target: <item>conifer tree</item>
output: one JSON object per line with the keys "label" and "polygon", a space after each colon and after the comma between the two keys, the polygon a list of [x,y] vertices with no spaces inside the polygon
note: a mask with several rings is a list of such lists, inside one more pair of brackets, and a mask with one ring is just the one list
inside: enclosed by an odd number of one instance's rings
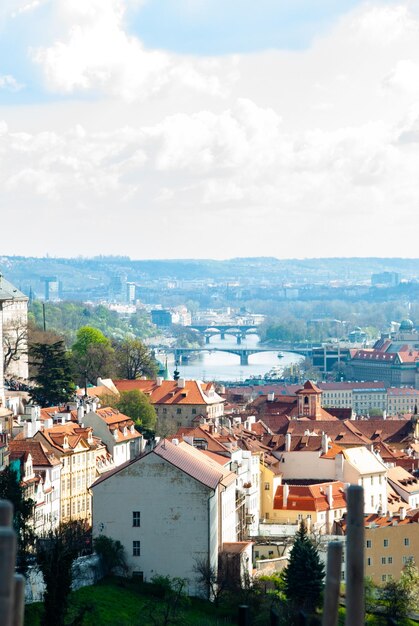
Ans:
{"label": "conifer tree", "polygon": [[32,400],[43,407],[59,405],[69,400],[74,393],[75,389],[70,361],[64,345],[64,341],[58,341],[50,345],[41,343],[33,344],[29,349],[30,363],[34,368],[36,372],[31,378],[35,385],[30,394]]}
{"label": "conifer tree", "polygon": [[290,554],[289,563],[285,570],[283,575],[284,585],[284,592],[293,612],[303,611],[311,614],[319,605],[323,588],[324,572],[324,567],[320,560],[317,549],[313,544],[307,534],[307,530],[303,521],[298,531]]}

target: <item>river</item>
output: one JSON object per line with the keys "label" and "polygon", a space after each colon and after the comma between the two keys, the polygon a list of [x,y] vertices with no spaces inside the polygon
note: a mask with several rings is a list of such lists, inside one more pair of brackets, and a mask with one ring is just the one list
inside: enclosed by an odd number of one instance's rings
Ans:
{"label": "river", "polygon": [[[263,376],[274,366],[288,367],[293,363],[298,363],[305,358],[293,353],[283,352],[283,358],[278,358],[278,351],[262,352],[249,356],[249,362],[247,366],[240,365],[240,356],[225,352],[203,352],[190,359],[188,364],[179,364],[180,377],[188,379],[198,379],[206,381],[233,381],[240,382],[252,376]],[[260,339],[255,335],[248,335],[239,347],[235,337],[227,334],[225,340],[221,340],[219,334],[211,337],[209,348],[258,348]],[[170,373],[173,374],[174,364],[169,358],[169,365]]]}

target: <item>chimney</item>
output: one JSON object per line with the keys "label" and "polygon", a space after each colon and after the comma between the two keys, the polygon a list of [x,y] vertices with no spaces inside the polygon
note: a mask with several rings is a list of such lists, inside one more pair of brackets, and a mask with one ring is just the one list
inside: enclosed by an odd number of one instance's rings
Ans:
{"label": "chimney", "polygon": [[400,521],[404,520],[406,517],[406,508],[404,507],[400,507],[399,511],[399,515]]}
{"label": "chimney", "polygon": [[172,444],[176,446],[180,445],[179,444],[179,440],[177,438],[173,438],[175,439],[172,439]]}
{"label": "chimney", "polygon": [[156,378],[156,386],[160,387],[161,386],[163,381],[163,377],[160,377],[160,376]]}
{"label": "chimney", "polygon": [[273,392],[269,392],[267,395],[267,401],[269,402],[273,402],[275,398],[275,393]]}
{"label": "chimney", "polygon": [[286,452],[290,452],[291,446],[291,434],[287,433],[285,436],[285,450]]}
{"label": "chimney", "polygon": [[322,436],[322,454],[326,454],[328,452],[329,438],[323,431]]}
{"label": "chimney", "polygon": [[179,378],[177,382],[178,389],[179,388],[185,388],[186,384],[186,383],[185,379],[181,378]]}
{"label": "chimney", "polygon": [[84,415],[84,409],[83,405],[79,405],[77,409],[77,420],[79,424],[82,422]]}
{"label": "chimney", "polygon": [[289,488],[288,484],[284,483],[283,486],[283,508],[286,508],[287,506],[289,494]]}
{"label": "chimney", "polygon": [[383,420],[386,420],[387,416],[387,414],[386,410],[383,410]]}
{"label": "chimney", "polygon": [[210,435],[214,434],[214,424],[212,423],[208,425],[208,431]]}
{"label": "chimney", "polygon": [[343,481],[344,458],[344,457],[342,453],[336,455],[335,460],[335,478],[338,480]]}
{"label": "chimney", "polygon": [[332,509],[334,500],[333,499],[333,488],[332,484],[329,484],[327,487],[327,499],[329,506],[330,509]]}

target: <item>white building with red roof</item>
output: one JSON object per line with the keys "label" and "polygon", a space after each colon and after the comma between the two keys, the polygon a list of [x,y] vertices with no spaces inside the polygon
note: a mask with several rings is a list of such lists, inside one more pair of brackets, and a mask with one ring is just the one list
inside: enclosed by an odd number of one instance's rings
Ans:
{"label": "white building with red roof", "polygon": [[113,382],[119,393],[136,389],[142,391],[148,398],[155,409],[157,415],[158,423],[165,423],[168,435],[183,426],[191,426],[202,421],[216,423],[224,414],[224,405],[225,401],[215,390],[214,383],[205,383],[201,381],[180,379],[176,381],[168,380],[159,377],[154,380],[117,380]]}
{"label": "white building with red roof", "polygon": [[195,569],[197,561],[206,560],[217,571],[220,556],[223,552],[223,544],[236,543],[236,474],[209,456],[185,442],[173,443],[164,439],[154,449],[102,476],[92,485],[93,501],[93,536],[104,534],[121,542],[125,548],[130,572],[136,574],[149,581],[154,575],[164,575],[180,577],[188,581],[190,595],[203,595]]}
{"label": "white building with red roof", "polygon": [[93,428],[93,433],[103,441],[112,456],[116,467],[137,456],[144,450],[143,437],[135,428],[133,420],[119,411],[118,409],[107,407],[89,411],[81,418],[85,426]]}

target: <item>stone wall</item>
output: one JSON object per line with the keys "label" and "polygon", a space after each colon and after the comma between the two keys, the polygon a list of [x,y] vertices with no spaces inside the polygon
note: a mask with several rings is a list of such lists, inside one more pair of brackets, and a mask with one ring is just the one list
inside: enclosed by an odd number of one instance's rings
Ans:
{"label": "stone wall", "polygon": [[[73,562],[73,578],[72,589],[74,590],[97,583],[103,576],[102,570],[99,557],[96,554],[80,557]],[[42,602],[45,588],[42,574],[37,567],[30,567],[26,578],[25,603]]]}

